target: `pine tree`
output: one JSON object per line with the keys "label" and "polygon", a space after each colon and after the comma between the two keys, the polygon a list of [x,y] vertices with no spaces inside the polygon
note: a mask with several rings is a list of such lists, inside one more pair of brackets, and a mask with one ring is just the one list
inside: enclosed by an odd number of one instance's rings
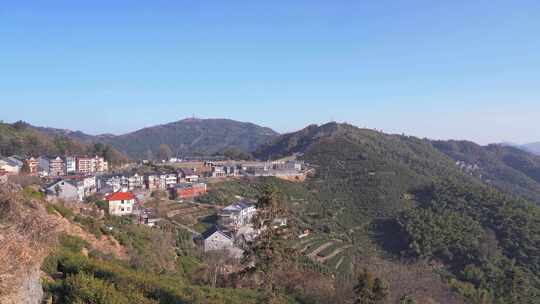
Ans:
{"label": "pine tree", "polygon": [[287,218],[287,211],[284,207],[275,188],[268,185],[263,194],[259,199],[256,206],[257,212],[253,219],[253,228],[260,233],[253,241],[249,243],[249,247],[244,256],[245,262],[251,266],[248,273],[255,274],[259,278],[258,282],[260,287],[265,294],[265,303],[280,303],[279,296],[278,287],[275,280],[275,274],[279,271],[286,269],[290,264],[291,260],[294,256],[294,250],[289,247],[286,240],[290,237],[291,229],[290,225],[284,226],[278,223]]}

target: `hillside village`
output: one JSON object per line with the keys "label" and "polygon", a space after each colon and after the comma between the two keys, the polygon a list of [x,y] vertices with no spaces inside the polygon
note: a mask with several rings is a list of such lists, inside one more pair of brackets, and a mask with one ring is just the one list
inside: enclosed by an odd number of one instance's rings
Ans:
{"label": "hillside village", "polygon": [[[162,219],[155,208],[147,206],[146,202],[152,199],[154,193],[161,193],[167,199],[180,205],[188,202],[197,205],[196,198],[207,193],[208,185],[229,179],[270,176],[292,181],[303,181],[310,171],[304,163],[293,158],[288,158],[275,161],[241,161],[217,159],[213,157],[182,160],[175,158],[155,163],[143,161],[112,170],[102,157],[71,156],[48,158],[43,156],[35,157],[14,156],[0,158],[0,182],[7,182],[9,178],[23,177],[39,179],[42,185],[41,191],[50,202],[57,202],[86,204],[101,200],[106,202],[106,208],[102,211],[112,216],[129,216],[135,218],[140,224],[155,227]],[[217,219],[207,230],[199,232],[192,230],[194,242],[205,252],[220,251],[224,250],[237,259],[242,256],[243,246],[258,233],[250,225],[256,210],[254,202],[239,198],[237,202],[216,210]],[[179,215],[173,211],[167,215]]]}

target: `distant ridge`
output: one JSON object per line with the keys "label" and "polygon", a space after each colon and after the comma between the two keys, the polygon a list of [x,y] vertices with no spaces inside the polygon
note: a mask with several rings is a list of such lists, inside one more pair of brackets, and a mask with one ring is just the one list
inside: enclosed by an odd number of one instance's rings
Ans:
{"label": "distant ridge", "polygon": [[174,155],[179,156],[194,154],[209,155],[222,152],[228,149],[232,149],[244,152],[252,152],[260,145],[274,138],[278,133],[271,129],[247,122],[241,122],[228,119],[205,119],[190,117],[174,122],[143,128],[136,131],[120,135],[104,134],[95,136],[86,134],[80,131],[73,131],[60,129],[36,127],[36,129],[47,134],[56,135],[60,134],[84,143],[102,143],[109,144],[123,153],[134,159],[142,159],[156,157],[160,144],[165,144],[170,147]]}
{"label": "distant ridge", "polygon": [[485,146],[481,146],[475,143],[468,141],[463,141],[450,140],[446,141],[432,141],[435,148],[444,153],[455,161],[462,161],[469,165],[475,165],[479,166],[476,175],[481,176],[483,180],[507,192],[527,198],[540,204],[540,157],[528,152],[520,147],[509,146],[504,144],[492,144]]}
{"label": "distant ridge", "polygon": [[528,151],[537,155],[540,155],[540,142],[534,142],[536,143],[531,143],[520,146],[522,148]]}

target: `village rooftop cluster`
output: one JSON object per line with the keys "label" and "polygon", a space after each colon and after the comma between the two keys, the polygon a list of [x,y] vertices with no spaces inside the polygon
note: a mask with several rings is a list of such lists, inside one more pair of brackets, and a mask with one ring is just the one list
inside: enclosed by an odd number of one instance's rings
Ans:
{"label": "village rooftop cluster", "polygon": [[[49,158],[45,157],[26,157],[12,156],[0,159],[1,181],[5,181],[6,177],[21,175],[39,177],[43,183],[42,191],[50,201],[83,202],[91,196],[106,201],[108,214],[114,216],[135,216],[141,224],[153,226],[161,220],[153,209],[145,207],[145,202],[157,191],[166,194],[168,199],[179,202],[190,201],[206,193],[208,183],[230,178],[265,176],[272,176],[284,179],[297,181],[304,180],[309,171],[304,163],[292,157],[274,161],[249,161],[219,160],[212,156],[207,159],[185,160],[173,159],[155,163],[144,161],[137,164],[129,164],[110,172],[108,162],[100,157],[74,156]],[[257,234],[251,227],[252,218],[257,211],[253,203],[242,199],[218,211],[218,220],[213,227],[201,234],[193,232],[196,240],[206,252],[224,250],[234,257],[241,256],[246,243]]]}

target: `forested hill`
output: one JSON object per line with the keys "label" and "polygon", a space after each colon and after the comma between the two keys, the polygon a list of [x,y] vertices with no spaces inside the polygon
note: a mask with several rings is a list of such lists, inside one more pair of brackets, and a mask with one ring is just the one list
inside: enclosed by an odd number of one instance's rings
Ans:
{"label": "forested hill", "polygon": [[103,157],[114,165],[127,161],[127,157],[109,145],[98,143],[83,142],[76,139],[57,129],[50,129],[56,132],[45,132],[21,121],[12,124],[0,123],[0,155],[7,156],[13,155],[30,156],[46,156],[51,157],[69,155],[98,155]]}
{"label": "forested hill", "polygon": [[468,173],[479,177],[485,182],[493,185],[506,192],[521,196],[540,204],[540,156],[534,155],[515,147],[492,144],[487,146],[481,146],[472,142],[466,141],[451,141],[433,141],[433,146],[454,160],[464,162],[464,166],[471,166],[475,168],[463,169]]}
{"label": "forested hill", "polygon": [[[386,277],[391,282],[414,281],[414,277],[398,272],[394,262],[388,256],[407,258],[411,266],[424,261],[433,261],[434,270],[450,287],[473,303],[539,303],[540,277],[537,271],[540,249],[538,236],[540,207],[522,199],[502,193],[479,178],[462,171],[455,160],[436,149],[431,141],[408,136],[390,135],[345,124],[330,123],[322,126],[310,126],[298,132],[283,135],[256,151],[255,155],[262,158],[275,158],[295,152],[315,169],[315,174],[304,183],[309,202],[300,206],[299,219],[302,224],[312,227],[321,238],[352,245],[349,253],[357,267],[371,267],[369,258],[373,256],[383,257]],[[483,153],[496,155],[507,162],[506,166],[520,172],[522,158],[513,159],[516,155],[513,150],[502,150],[494,146],[482,149]],[[451,303],[446,297],[431,295],[439,303]],[[534,171],[522,173],[533,181]]]}
{"label": "forested hill", "polygon": [[60,134],[85,143],[104,143],[110,145],[134,159],[151,159],[157,157],[160,145],[165,144],[169,147],[173,155],[191,155],[196,154],[209,155],[229,150],[233,150],[241,152],[250,152],[254,150],[260,145],[274,138],[279,134],[269,128],[262,127],[252,123],[242,122],[226,119],[194,119],[190,118],[170,123],[145,128],[129,133],[121,135],[114,135],[108,134],[92,136],[81,132],[74,132],[50,128],[39,128],[40,131],[56,135]]}

